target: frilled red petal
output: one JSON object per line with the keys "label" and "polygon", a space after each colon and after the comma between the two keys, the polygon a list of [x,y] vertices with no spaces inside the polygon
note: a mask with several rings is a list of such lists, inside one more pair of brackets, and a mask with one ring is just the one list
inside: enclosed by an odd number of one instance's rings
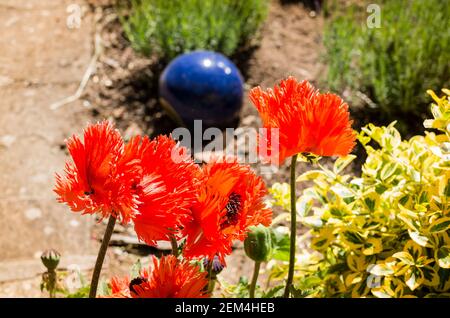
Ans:
{"label": "frilled red petal", "polygon": [[133,285],[131,289],[131,296],[137,298],[203,298],[208,297],[205,291],[208,281],[206,272],[201,272],[199,266],[191,264],[185,260],[180,261],[173,255],[164,256],[160,259],[153,258],[153,268],[147,279],[144,279],[138,284]]}
{"label": "frilled red petal", "polygon": [[153,140],[146,138],[133,139],[128,145],[136,150],[125,150],[126,155],[128,152],[136,154],[141,163],[142,169],[142,175],[137,189],[141,203],[139,207],[139,213],[134,220],[136,232],[139,238],[152,246],[158,240],[168,240],[172,236],[177,236],[181,227],[192,218],[190,208],[195,199],[195,192],[199,170],[198,166],[193,162],[185,148],[179,146],[172,138],[165,136],[160,136]]}
{"label": "frilled red petal", "polygon": [[226,255],[230,254],[233,240],[241,240],[245,239],[249,226],[261,224],[270,225],[273,213],[266,206],[263,201],[267,191],[264,183],[261,178],[255,175],[248,166],[241,165],[234,161],[223,158],[211,162],[202,168],[202,183],[197,192],[197,202],[192,206],[193,220],[185,228],[183,232],[187,237],[184,254],[188,258],[201,258],[205,257],[212,259],[217,255],[222,263]]}
{"label": "frilled red petal", "polygon": [[348,106],[339,96],[329,93],[321,94],[307,81],[298,82],[295,78],[289,77],[273,89],[268,89],[264,91],[259,87],[253,88],[249,96],[259,112],[264,126],[267,130],[259,135],[258,151],[261,156],[269,162],[281,164],[287,158],[298,153],[308,152],[321,156],[347,155],[354,148],[356,136],[351,127],[352,122],[349,118]]}
{"label": "frilled red petal", "polygon": [[103,218],[112,214],[120,219],[123,223],[127,223],[137,211],[137,197],[131,187],[137,172],[136,165],[120,161],[124,147],[123,141],[119,133],[108,120],[88,126],[84,131],[83,143],[76,135],[67,141],[67,146],[73,161],[66,163],[64,176],[56,174],[56,185],[54,190],[58,197],[58,201],[67,204],[73,211],[87,213],[99,213]]}
{"label": "frilled red petal", "polygon": [[110,297],[115,298],[129,298],[131,297],[129,288],[130,280],[128,277],[121,278],[119,277],[113,277],[110,282],[111,293]]}

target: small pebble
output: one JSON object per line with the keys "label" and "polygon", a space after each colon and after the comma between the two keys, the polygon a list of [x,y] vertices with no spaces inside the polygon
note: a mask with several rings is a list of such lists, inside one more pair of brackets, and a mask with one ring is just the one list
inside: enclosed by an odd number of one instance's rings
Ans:
{"label": "small pebble", "polygon": [[9,148],[15,142],[16,138],[15,136],[11,135],[5,135],[0,138],[0,145],[4,145],[2,146]]}
{"label": "small pebble", "polygon": [[105,79],[107,80],[103,80],[105,81],[103,82],[106,87],[111,87],[113,86],[113,82],[109,79]]}
{"label": "small pebble", "polygon": [[5,76],[0,75],[0,87],[2,86],[6,86],[11,84],[15,81],[12,78]]}
{"label": "small pebble", "polygon": [[44,234],[47,235],[51,235],[55,231],[53,227],[49,226],[45,226],[44,229]]}
{"label": "small pebble", "polygon": [[25,211],[25,215],[28,219],[33,220],[40,218],[42,216],[42,212],[41,209],[37,208],[30,208]]}

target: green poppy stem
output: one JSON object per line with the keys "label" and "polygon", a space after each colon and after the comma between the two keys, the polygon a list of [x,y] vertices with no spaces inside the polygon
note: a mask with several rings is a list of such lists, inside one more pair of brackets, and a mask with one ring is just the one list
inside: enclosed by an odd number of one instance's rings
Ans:
{"label": "green poppy stem", "polygon": [[289,298],[290,290],[292,285],[294,273],[295,260],[296,244],[296,218],[297,214],[296,209],[296,186],[295,188],[296,180],[296,173],[295,173],[297,158],[297,154],[292,157],[290,169],[290,191],[291,219],[290,242],[290,250],[289,265],[288,276],[284,293],[284,298]]}
{"label": "green poppy stem", "polygon": [[49,289],[49,297],[51,298],[55,298],[56,296],[56,290],[57,278],[57,274],[55,270],[49,270],[48,273],[49,285],[48,283]]}
{"label": "green poppy stem", "polygon": [[259,274],[261,262],[255,261],[255,263],[252,280],[251,283],[249,292],[250,294],[250,298],[255,298],[255,292],[257,281]]}
{"label": "green poppy stem", "polygon": [[172,254],[176,257],[180,256],[179,255],[179,253],[177,241],[175,237],[171,235],[170,240],[172,248]]}
{"label": "green poppy stem", "polygon": [[209,262],[208,267],[206,268],[208,275],[207,274],[208,280],[207,293],[212,296],[212,295],[214,291],[216,280],[216,275],[213,275],[213,261]]}
{"label": "green poppy stem", "polygon": [[216,280],[218,279],[214,278],[212,278],[209,280],[208,287],[208,294],[212,296],[213,293],[215,288]]}
{"label": "green poppy stem", "polygon": [[116,218],[112,215],[111,215],[108,221],[107,227],[105,231],[104,235],[98,254],[93,273],[91,283],[89,294],[89,298],[96,298],[98,283],[103,264],[106,253],[113,231],[116,222]]}

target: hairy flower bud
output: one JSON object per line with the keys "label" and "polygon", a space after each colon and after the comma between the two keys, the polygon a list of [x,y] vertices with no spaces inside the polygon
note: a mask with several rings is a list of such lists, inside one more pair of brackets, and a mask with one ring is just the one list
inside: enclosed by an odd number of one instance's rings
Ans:
{"label": "hairy flower bud", "polygon": [[244,248],[246,253],[248,257],[257,262],[261,262],[268,261],[271,256],[273,251],[273,247],[271,235],[271,231],[269,228],[261,225],[251,227],[247,237],[244,242]]}
{"label": "hairy flower bud", "polygon": [[224,266],[220,261],[218,256],[215,256],[212,261],[212,264],[211,264],[209,259],[208,258],[204,258],[203,263],[204,268],[209,268],[210,265],[211,267],[211,272],[214,276],[217,275],[223,270]]}

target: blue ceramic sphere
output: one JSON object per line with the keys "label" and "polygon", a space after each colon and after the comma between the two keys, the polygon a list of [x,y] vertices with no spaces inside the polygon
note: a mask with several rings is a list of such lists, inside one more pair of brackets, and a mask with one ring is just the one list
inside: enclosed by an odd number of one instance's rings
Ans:
{"label": "blue ceramic sphere", "polygon": [[227,58],[221,54],[209,51],[196,51],[189,53],[183,54],[174,59],[164,70],[159,80],[159,92],[162,103],[172,115],[179,116],[186,126],[192,126],[194,120],[202,120],[203,127],[217,127],[221,128],[228,127],[237,122],[242,103],[243,93],[243,81],[240,73],[236,66]]}

